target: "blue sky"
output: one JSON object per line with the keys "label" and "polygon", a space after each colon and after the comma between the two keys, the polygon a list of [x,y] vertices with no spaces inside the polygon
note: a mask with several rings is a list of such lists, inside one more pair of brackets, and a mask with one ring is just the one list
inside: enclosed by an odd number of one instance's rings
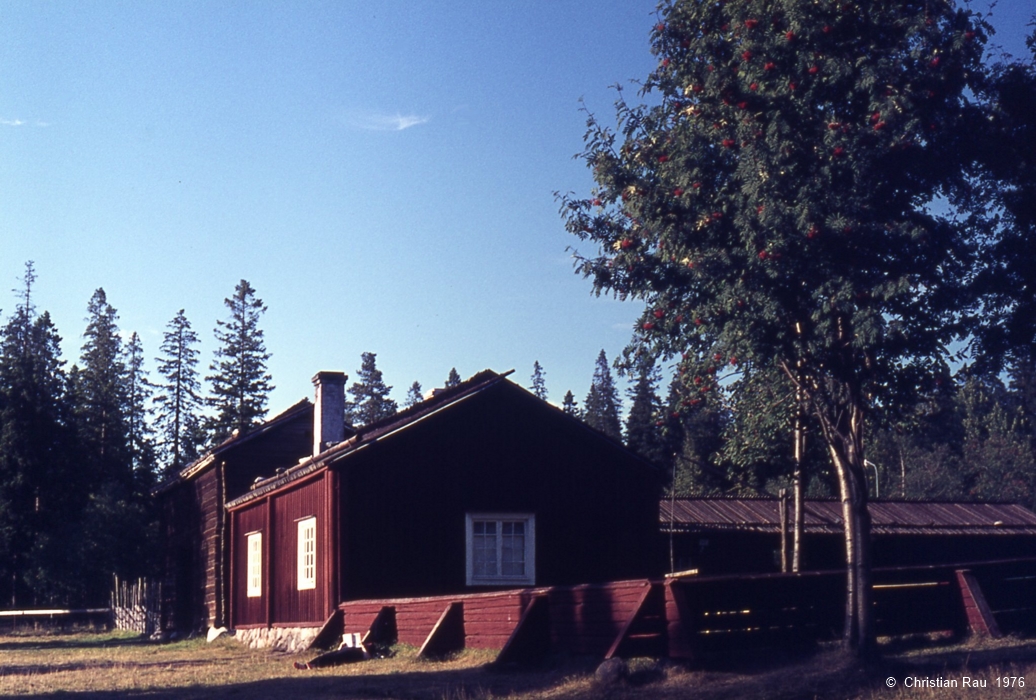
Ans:
{"label": "blue sky", "polygon": [[[204,370],[216,345],[211,332],[238,280],[247,278],[270,308],[262,320],[275,386],[269,405],[273,413],[312,393],[310,379],[318,370],[339,369],[355,376],[362,351],[373,351],[398,401],[415,379],[427,389],[441,385],[452,366],[465,377],[485,368],[516,371],[515,379],[526,386],[535,359],[544,366],[550,398],[558,403],[567,389],[584,399],[600,348],[613,359],[629,338],[638,307],[591,295],[589,283],[574,274],[554,191],[589,191],[590,175],[572,155],[581,150],[585,121],[578,101],[607,116],[615,97],[609,86],[647,75],[654,64],[647,42],[656,4],[649,0],[594,2],[40,2],[0,0],[0,290],[16,289],[26,260],[36,261],[36,306],[50,311],[62,335],[69,365],[79,356],[87,302],[95,289],[103,286],[125,332],[139,332],[149,359],[157,356],[164,327],[182,307],[201,338]],[[995,43],[1022,57],[1031,0],[1001,0],[994,9]],[[4,318],[15,305],[14,295],[0,292]]]}

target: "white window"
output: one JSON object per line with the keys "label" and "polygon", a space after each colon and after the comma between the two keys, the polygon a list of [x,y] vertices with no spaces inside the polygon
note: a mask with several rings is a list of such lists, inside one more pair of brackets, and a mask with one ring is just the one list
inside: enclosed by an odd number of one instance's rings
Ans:
{"label": "white window", "polygon": [[466,573],[467,585],[535,585],[535,516],[531,514],[468,513],[466,517]]}
{"label": "white window", "polygon": [[316,588],[316,517],[309,517],[297,521],[298,535],[297,585],[297,590],[310,590]]}
{"label": "white window", "polygon": [[262,532],[254,532],[246,535],[246,544],[247,560],[246,564],[247,576],[247,584],[246,597],[262,597]]}

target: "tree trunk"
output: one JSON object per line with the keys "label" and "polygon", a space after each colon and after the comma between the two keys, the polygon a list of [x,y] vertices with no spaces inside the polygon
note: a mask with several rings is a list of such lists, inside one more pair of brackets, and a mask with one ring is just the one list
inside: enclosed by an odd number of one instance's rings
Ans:
{"label": "tree trunk", "polygon": [[801,395],[801,389],[797,389],[797,412],[795,420],[794,444],[793,505],[792,541],[792,555],[791,570],[798,573],[801,568],[802,554],[802,537],[804,526],[804,477],[802,469],[803,454],[805,449],[805,435]]}
{"label": "tree trunk", "polygon": [[[795,388],[794,447],[793,501],[792,546],[792,557],[791,570],[798,573],[801,569],[802,559],[802,547],[804,527],[804,485],[803,462],[806,444],[805,416],[807,408],[805,401],[805,396],[803,378],[803,360],[797,362]],[[801,324],[796,323],[796,330],[801,337]]]}
{"label": "tree trunk", "polygon": [[846,551],[847,591],[845,623],[843,640],[848,651],[860,657],[870,657],[876,652],[873,618],[870,536],[870,518],[867,506],[867,487],[862,446],[863,428],[862,411],[858,405],[843,407],[842,415],[848,415],[848,419],[840,421],[837,425],[825,420],[825,435],[839,483]]}
{"label": "tree trunk", "polygon": [[[838,481],[842,511],[846,559],[846,601],[843,640],[847,651],[859,657],[871,657],[876,651],[872,589],[870,535],[871,523],[867,505],[868,500],[864,458],[864,402],[861,391],[852,383],[840,382],[830,377],[825,380],[810,376],[801,370],[801,361],[798,372],[793,372],[787,364],[782,364],[782,368],[806,403],[810,404],[818,420],[821,433],[828,448]],[[796,448],[801,444],[796,433]]]}

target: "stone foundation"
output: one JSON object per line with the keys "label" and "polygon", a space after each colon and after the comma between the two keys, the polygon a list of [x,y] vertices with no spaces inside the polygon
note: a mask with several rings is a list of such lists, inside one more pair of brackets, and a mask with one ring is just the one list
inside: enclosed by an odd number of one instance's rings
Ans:
{"label": "stone foundation", "polygon": [[234,638],[251,649],[260,649],[269,648],[279,652],[298,653],[306,650],[320,631],[320,627],[280,627],[276,628],[261,628],[239,629],[234,631]]}

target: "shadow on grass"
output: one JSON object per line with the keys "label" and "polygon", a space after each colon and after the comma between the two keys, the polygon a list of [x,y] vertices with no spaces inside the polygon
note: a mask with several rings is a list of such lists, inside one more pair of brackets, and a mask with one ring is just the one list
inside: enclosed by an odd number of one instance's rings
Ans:
{"label": "shadow on grass", "polygon": [[[327,699],[394,698],[412,700],[477,700],[504,697],[519,693],[546,691],[564,682],[569,675],[549,671],[537,673],[509,673],[491,672],[485,667],[436,671],[405,672],[376,675],[336,675],[333,668],[326,671],[300,671],[298,676],[232,684],[219,684],[184,687],[71,692],[35,693],[32,697],[92,700],[146,697],[150,700],[188,700],[217,697],[247,698],[251,700],[282,700],[286,698]],[[550,696],[559,700],[567,698],[563,690]]]}
{"label": "shadow on grass", "polygon": [[57,637],[53,639],[42,638],[37,636],[20,638],[16,637],[0,637],[0,651],[24,651],[36,649],[43,650],[68,649],[95,649],[134,646],[156,645],[161,643],[151,641],[142,636],[135,636],[119,637],[104,635],[94,639],[84,639],[77,637]]}
{"label": "shadow on grass", "polygon": [[51,673],[114,669],[121,673],[129,669],[142,669],[152,667],[188,667],[211,666],[211,660],[177,660],[173,661],[137,662],[90,660],[92,661],[40,664],[4,665],[0,666],[0,677],[9,676],[43,675]]}
{"label": "shadow on grass", "polygon": [[1007,647],[991,646],[987,648],[972,648],[926,653],[916,658],[904,657],[888,660],[889,668],[896,670],[908,670],[915,675],[933,675],[942,671],[977,671],[1009,664],[1024,664],[1036,662],[1036,640],[1029,639]]}

